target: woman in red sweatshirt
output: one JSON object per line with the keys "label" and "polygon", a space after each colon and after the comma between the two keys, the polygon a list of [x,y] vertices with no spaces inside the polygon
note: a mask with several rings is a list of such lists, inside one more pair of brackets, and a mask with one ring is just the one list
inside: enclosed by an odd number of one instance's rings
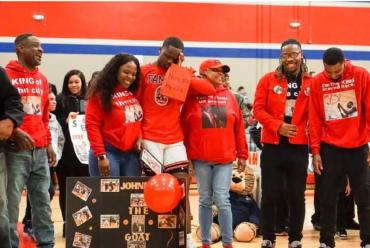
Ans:
{"label": "woman in red sweatshirt", "polygon": [[136,57],[128,54],[117,54],[105,65],[104,69],[100,72],[96,82],[89,88],[89,96],[86,113],[86,128],[91,147],[89,158],[89,168],[91,176],[137,176],[141,175],[141,171],[135,147],[136,142],[141,135],[141,122],[143,115],[142,109],[134,95],[135,91],[137,90],[140,78],[140,67],[139,62]]}
{"label": "woman in red sweatshirt", "polygon": [[219,210],[219,221],[221,229],[222,242],[224,247],[232,247],[232,219],[231,208],[229,200],[229,190],[231,182],[232,170],[232,164],[238,157],[238,167],[242,172],[245,168],[248,151],[246,143],[244,127],[242,115],[237,102],[232,92],[223,87],[223,81],[224,73],[230,72],[229,66],[223,64],[218,60],[206,60],[200,66],[200,72],[201,76],[208,79],[216,89],[216,93],[206,96],[189,96],[183,107],[182,114],[182,123],[185,139],[185,144],[189,158],[194,165],[198,188],[199,196],[199,219],[201,230],[203,247],[210,247],[211,242],[210,231],[212,220],[212,204],[215,203]]}
{"label": "woman in red sweatshirt", "polygon": [[276,214],[277,204],[284,188],[284,181],[286,183],[289,211],[289,248],[302,248],[301,239],[305,213],[305,200],[304,195],[306,183],[308,160],[308,140],[307,135],[308,101],[309,89],[311,78],[307,73],[307,68],[300,43],[293,39],[288,39],[281,44],[280,64],[275,71],[268,73],[261,78],[256,89],[254,105],[254,115],[263,127],[261,141],[263,145],[261,156],[262,188],[262,199],[261,203],[262,217],[262,233],[263,239],[261,247],[265,248],[274,247],[276,238],[275,231]]}

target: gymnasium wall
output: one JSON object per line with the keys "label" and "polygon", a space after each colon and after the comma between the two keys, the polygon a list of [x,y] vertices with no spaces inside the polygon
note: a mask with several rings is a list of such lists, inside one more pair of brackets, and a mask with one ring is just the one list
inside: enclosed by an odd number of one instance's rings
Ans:
{"label": "gymnasium wall", "polygon": [[[191,2],[193,1],[142,1],[82,2],[68,1],[64,2],[52,1],[0,2],[0,65],[4,66],[9,60],[15,58],[13,42],[15,36],[24,32],[31,32],[41,38],[45,52],[41,68],[51,82],[57,84],[60,90],[64,74],[69,70],[75,68],[81,69],[88,79],[93,71],[100,70],[113,55],[119,52],[126,52],[139,55],[144,64],[156,60],[162,40],[168,36],[177,36],[184,39],[186,60],[185,65],[192,66],[196,69],[204,58],[218,58],[231,67],[231,80],[234,89],[241,85],[245,86],[252,98],[256,84],[261,76],[278,65],[280,43],[287,38],[298,38],[302,43],[310,70],[317,72],[322,70],[321,56],[323,50],[331,46],[338,46],[344,49],[347,57],[352,59],[354,63],[370,69],[370,32],[367,31],[370,25],[370,2],[327,2],[293,1],[280,2],[272,1],[216,1]],[[42,14],[45,18],[39,21],[32,18],[36,14]],[[296,22],[300,23],[300,27],[293,27]]]}

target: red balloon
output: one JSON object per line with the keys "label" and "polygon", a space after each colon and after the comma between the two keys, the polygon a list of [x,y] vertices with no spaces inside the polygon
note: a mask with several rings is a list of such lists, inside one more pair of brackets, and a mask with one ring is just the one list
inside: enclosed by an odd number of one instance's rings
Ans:
{"label": "red balloon", "polygon": [[164,213],[169,212],[175,208],[178,205],[182,195],[181,187],[177,179],[173,176],[167,173],[163,173],[151,177],[145,185],[144,190],[144,198],[147,205],[152,211],[159,213]]}

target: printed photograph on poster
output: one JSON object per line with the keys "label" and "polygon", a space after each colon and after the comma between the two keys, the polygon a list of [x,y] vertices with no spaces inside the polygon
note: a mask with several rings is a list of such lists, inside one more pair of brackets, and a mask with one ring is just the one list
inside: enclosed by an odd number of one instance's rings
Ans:
{"label": "printed photograph on poster", "polygon": [[180,204],[179,209],[179,228],[183,227],[185,226],[186,214],[182,206]]}
{"label": "printed photograph on poster", "polygon": [[141,155],[141,160],[143,161],[144,165],[150,169],[156,174],[158,174],[162,173],[163,169],[163,166],[156,157],[147,150],[145,149],[143,149]]}
{"label": "printed photograph on poster", "polygon": [[119,215],[101,215],[100,218],[100,228],[103,229],[112,229],[119,228],[119,223],[120,219]]}
{"label": "printed photograph on poster", "polygon": [[74,237],[73,244],[74,247],[83,248],[89,248],[91,243],[92,237],[92,236],[84,234],[77,232],[76,232]]}
{"label": "printed photograph on poster", "polygon": [[158,215],[158,228],[176,228],[177,218],[177,216],[175,215]]}
{"label": "printed photograph on poster", "polygon": [[101,192],[119,192],[120,190],[120,180],[118,179],[101,179]]}
{"label": "printed photograph on poster", "polygon": [[84,201],[87,201],[92,191],[92,189],[87,186],[86,185],[79,181],[77,181],[72,191],[73,194],[79,198]]}
{"label": "printed photograph on poster", "polygon": [[132,233],[144,233],[145,231],[145,215],[132,215],[131,225]]}
{"label": "printed photograph on poster", "polygon": [[144,241],[128,241],[128,243],[127,248],[146,248],[146,242]]}
{"label": "printed photograph on poster", "polygon": [[185,238],[184,231],[180,231],[178,234],[179,238],[179,246],[185,245]]}
{"label": "printed photograph on poster", "polygon": [[134,193],[130,194],[130,206],[133,207],[142,207],[146,206],[146,204],[144,198],[144,194],[142,193]]}
{"label": "printed photograph on poster", "polygon": [[92,218],[92,214],[87,205],[76,212],[72,214],[73,218],[75,222],[76,226],[79,226],[83,224],[87,221]]}
{"label": "printed photograph on poster", "polygon": [[326,94],[323,96],[325,115],[327,121],[354,117],[358,117],[358,109],[357,105],[356,94],[354,90],[350,90],[346,91],[339,92]]}

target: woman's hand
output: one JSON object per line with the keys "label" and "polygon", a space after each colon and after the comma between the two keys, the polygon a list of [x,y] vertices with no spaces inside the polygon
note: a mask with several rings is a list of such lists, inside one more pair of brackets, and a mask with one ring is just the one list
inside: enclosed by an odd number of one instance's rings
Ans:
{"label": "woman's hand", "polygon": [[138,139],[135,146],[136,150],[141,151],[144,149],[143,139],[142,138],[138,138]]}
{"label": "woman's hand", "polygon": [[76,119],[78,114],[80,113],[78,112],[70,112],[66,120],[66,124],[67,123],[72,119]]}
{"label": "woman's hand", "polygon": [[110,165],[109,161],[107,157],[103,158],[105,159],[98,160],[98,167],[100,176],[106,177],[110,176]]}

